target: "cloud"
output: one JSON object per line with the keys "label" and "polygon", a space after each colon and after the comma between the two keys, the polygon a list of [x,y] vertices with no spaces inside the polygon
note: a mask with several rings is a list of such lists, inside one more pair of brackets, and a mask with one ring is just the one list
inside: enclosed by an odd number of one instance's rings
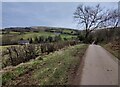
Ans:
{"label": "cloud", "polygon": [[9,26],[21,26],[19,25],[24,26],[40,25],[53,26],[63,26],[67,27],[68,23],[72,24],[70,23],[72,20],[73,10],[72,10],[75,5],[76,8],[76,3],[72,4],[74,3],[3,3],[3,25],[4,27]]}
{"label": "cloud", "polygon": [[[52,3],[46,2],[38,2],[40,3],[36,2],[3,2],[3,13],[2,11],[3,17],[2,15],[3,21],[3,27],[18,26],[53,26],[73,28],[76,28],[76,24],[73,21],[73,13],[78,5],[79,3],[61,2],[61,3],[56,2]],[[105,7],[112,8],[114,7],[118,4],[116,3],[102,3],[102,6],[107,6]],[[94,5],[98,3],[84,3],[87,5],[91,4]]]}

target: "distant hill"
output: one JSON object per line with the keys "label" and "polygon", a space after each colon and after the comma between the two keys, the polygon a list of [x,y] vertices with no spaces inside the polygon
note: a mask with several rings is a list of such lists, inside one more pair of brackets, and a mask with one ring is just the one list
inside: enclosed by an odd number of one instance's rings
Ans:
{"label": "distant hill", "polygon": [[59,33],[73,35],[78,35],[80,31],[81,33],[81,30],[80,30],[68,28],[54,27],[38,26],[34,26],[32,27],[11,27],[2,29],[2,31],[7,31],[20,32],[38,32],[43,31],[55,33]]}
{"label": "distant hill", "polygon": [[66,28],[57,27],[53,27],[41,26],[34,26],[30,27],[10,27],[2,29],[3,30],[20,30],[18,29],[22,30],[26,29],[24,30],[35,30],[44,31],[48,29],[61,29],[59,30],[63,29],[61,30],[67,30],[65,29],[70,30],[75,30],[80,31],[76,29]]}

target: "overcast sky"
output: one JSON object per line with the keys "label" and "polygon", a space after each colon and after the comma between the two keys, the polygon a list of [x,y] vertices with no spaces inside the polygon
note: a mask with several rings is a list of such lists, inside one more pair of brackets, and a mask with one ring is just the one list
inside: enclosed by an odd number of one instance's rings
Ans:
{"label": "overcast sky", "polygon": [[[73,14],[77,6],[80,4],[92,5],[93,6],[99,3],[94,3],[90,2],[90,3],[72,2],[3,2],[2,5],[2,26],[3,28],[8,27],[22,27],[27,26],[25,27],[34,26],[47,26],[60,27],[73,28],[77,28],[77,25],[73,19]],[[104,2],[99,4],[104,8],[110,9],[117,8],[118,4],[117,2]]]}

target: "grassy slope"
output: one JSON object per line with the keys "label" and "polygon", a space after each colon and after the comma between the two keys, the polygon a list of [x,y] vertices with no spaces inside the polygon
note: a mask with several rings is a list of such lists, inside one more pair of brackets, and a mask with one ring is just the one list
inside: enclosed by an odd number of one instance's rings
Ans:
{"label": "grassy slope", "polygon": [[[54,33],[41,31],[41,32],[36,33],[38,32],[26,32],[25,34],[19,35],[19,33],[17,32],[10,32],[10,34],[5,34],[8,35],[15,35],[15,39],[14,37],[12,38],[13,40],[22,38],[26,39],[31,38],[33,38],[37,36],[37,37],[40,36],[48,37],[49,36],[55,36],[55,34]],[[64,38],[68,38],[68,39],[72,37],[77,37],[73,35],[71,35],[61,34],[61,37]],[[4,34],[4,36],[5,36],[5,35]],[[1,35],[1,37],[2,37],[2,36]]]}
{"label": "grassy slope", "polygon": [[120,54],[118,50],[112,49],[111,44],[104,44],[106,45],[102,45],[105,49],[111,53],[120,60]]}
{"label": "grassy slope", "polygon": [[[55,34],[54,33],[46,32],[33,33],[29,32],[31,33],[27,33],[25,34],[20,36],[20,37],[24,37],[26,39],[30,37],[34,37],[33,38],[36,36],[42,36],[46,37],[51,36],[55,36]],[[76,36],[70,35],[61,34],[61,37],[64,38],[64,37],[67,38],[75,37]]]}
{"label": "grassy slope", "polygon": [[[82,43],[82,45],[78,45],[70,47],[69,48],[60,50],[50,54],[43,57],[43,60],[39,60],[39,58],[23,64],[21,64],[14,68],[6,70],[3,73],[3,83],[15,85],[18,85],[20,82],[21,86],[22,84],[31,85],[43,85],[62,84],[69,84],[69,77],[72,76],[70,73],[76,70],[78,65],[79,65],[81,59],[84,54],[87,47],[87,45],[83,45]],[[13,79],[15,80],[10,80]]]}
{"label": "grassy slope", "polygon": [[8,46],[0,46],[0,51],[2,54],[2,51],[6,50],[7,47],[10,47],[10,45]]}
{"label": "grassy slope", "polygon": [[0,46],[0,50],[3,50],[7,48],[7,47],[14,46],[18,46],[16,45],[8,45],[6,46]]}

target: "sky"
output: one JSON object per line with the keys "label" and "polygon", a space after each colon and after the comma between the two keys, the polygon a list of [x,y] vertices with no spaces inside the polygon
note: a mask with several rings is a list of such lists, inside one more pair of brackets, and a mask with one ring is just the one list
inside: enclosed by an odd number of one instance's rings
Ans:
{"label": "sky", "polygon": [[[99,3],[95,2],[97,3],[93,2],[2,2],[2,26],[3,28],[10,27],[25,27],[38,26],[42,26],[59,27],[72,28],[77,29],[77,23],[74,21],[73,14],[75,12],[76,8],[79,4],[82,4],[94,6],[95,5]],[[117,2],[104,2],[99,4],[104,8],[110,9],[117,8],[118,4]]]}

